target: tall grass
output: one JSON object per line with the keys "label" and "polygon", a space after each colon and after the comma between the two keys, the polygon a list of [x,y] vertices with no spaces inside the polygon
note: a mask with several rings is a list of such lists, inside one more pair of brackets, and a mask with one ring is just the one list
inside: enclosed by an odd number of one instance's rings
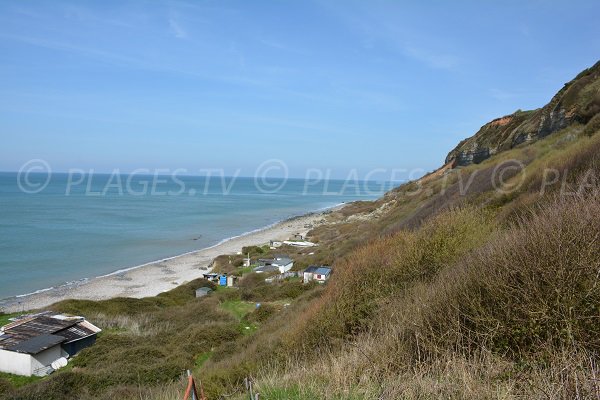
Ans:
{"label": "tall grass", "polygon": [[385,301],[379,302],[368,328],[348,339],[337,348],[329,347],[318,357],[300,358],[277,370],[264,369],[266,387],[278,381],[292,386],[315,377],[327,377],[311,389],[323,398],[335,398],[332,394],[361,393],[366,398],[552,398],[596,398],[600,392],[598,377],[598,352],[600,348],[600,251],[600,192],[596,191],[567,198],[557,198],[547,205],[530,210],[531,215],[520,220],[473,251],[464,252],[433,275],[424,273],[415,283],[387,296]]}
{"label": "tall grass", "polygon": [[323,296],[312,304],[310,308],[299,317],[288,337],[289,343],[298,343],[297,349],[304,347],[310,349],[332,346],[336,340],[340,340],[363,331],[369,327],[376,311],[388,298],[396,293],[402,292],[416,283],[430,280],[446,265],[450,265],[460,257],[483,242],[491,233],[490,217],[471,208],[464,208],[450,211],[431,219],[419,231],[404,231],[375,241],[357,250],[335,265],[336,275]]}

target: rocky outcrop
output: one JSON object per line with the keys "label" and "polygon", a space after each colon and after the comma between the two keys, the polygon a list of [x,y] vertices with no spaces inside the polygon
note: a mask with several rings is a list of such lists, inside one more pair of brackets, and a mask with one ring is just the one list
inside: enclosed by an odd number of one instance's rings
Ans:
{"label": "rocky outcrop", "polygon": [[586,124],[592,117],[600,112],[600,61],[592,67],[583,71],[574,79],[563,87],[545,107],[531,111],[518,111],[512,114],[494,120],[486,124],[473,136],[460,142],[457,147],[450,152],[446,158],[445,163],[451,163],[454,167],[468,165],[474,163],[479,163],[499,152],[504,151],[519,145],[540,139],[569,126],[574,123]]}

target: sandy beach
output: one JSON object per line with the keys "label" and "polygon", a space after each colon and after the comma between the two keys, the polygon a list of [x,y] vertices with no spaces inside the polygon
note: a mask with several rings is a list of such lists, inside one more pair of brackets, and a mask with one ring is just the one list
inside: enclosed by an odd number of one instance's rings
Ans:
{"label": "sandy beach", "polygon": [[326,210],[293,218],[264,229],[233,238],[215,246],[163,260],[150,263],[131,269],[50,289],[46,291],[25,296],[6,299],[0,302],[0,311],[7,312],[17,312],[42,308],[64,299],[77,299],[100,300],[116,297],[130,297],[139,298],[157,295],[184,283],[200,277],[209,270],[209,265],[214,258],[223,254],[236,254],[245,246],[266,244],[271,240],[286,240],[296,233],[306,234],[309,230],[306,225],[316,226],[323,223]]}

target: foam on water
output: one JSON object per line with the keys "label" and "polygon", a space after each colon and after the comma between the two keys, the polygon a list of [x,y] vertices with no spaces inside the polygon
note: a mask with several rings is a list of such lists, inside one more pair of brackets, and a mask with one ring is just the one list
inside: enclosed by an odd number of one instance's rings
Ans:
{"label": "foam on water", "polygon": [[[39,193],[33,194],[24,193],[19,187],[16,173],[0,173],[0,298],[44,291],[70,283],[84,282],[87,278],[121,273],[134,268],[217,245],[231,239],[263,229],[291,217],[327,208],[346,202],[378,197],[378,193],[365,186],[364,190],[351,187],[345,191],[343,181],[331,181],[317,185],[308,185],[302,180],[288,180],[277,193],[264,193],[257,189],[254,178],[236,178],[226,194],[220,177],[213,178],[207,185],[197,177],[178,177],[188,189],[195,186],[198,190],[180,193],[180,184],[167,179],[159,181],[156,193],[179,193],[171,195],[122,191],[110,186],[110,175],[96,175],[88,184],[68,187],[68,175],[54,174],[47,187]],[[139,176],[133,179],[132,184],[142,188],[145,177]]]}

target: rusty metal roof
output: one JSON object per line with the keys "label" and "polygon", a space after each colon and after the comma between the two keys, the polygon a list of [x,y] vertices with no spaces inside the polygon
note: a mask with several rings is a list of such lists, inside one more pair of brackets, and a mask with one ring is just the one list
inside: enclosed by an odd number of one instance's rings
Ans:
{"label": "rusty metal roof", "polygon": [[93,335],[97,332],[87,327],[82,323],[77,324],[64,330],[57,332],[58,335],[65,337],[67,343],[74,341]]}
{"label": "rusty metal roof", "polygon": [[21,353],[33,354],[37,354],[43,351],[61,343],[67,340],[63,337],[58,335],[44,334],[32,338],[9,346],[5,350],[13,351]]}
{"label": "rusty metal roof", "polygon": [[26,316],[2,327],[2,334],[0,334],[0,349],[19,351],[20,346],[25,346],[28,350],[30,345],[27,343],[32,343],[31,348],[37,348],[42,345],[40,343],[52,342],[48,336],[61,337],[61,342],[72,342],[92,335],[97,333],[101,330],[81,317],[68,317],[63,315],[47,313],[42,313],[34,315]]}

